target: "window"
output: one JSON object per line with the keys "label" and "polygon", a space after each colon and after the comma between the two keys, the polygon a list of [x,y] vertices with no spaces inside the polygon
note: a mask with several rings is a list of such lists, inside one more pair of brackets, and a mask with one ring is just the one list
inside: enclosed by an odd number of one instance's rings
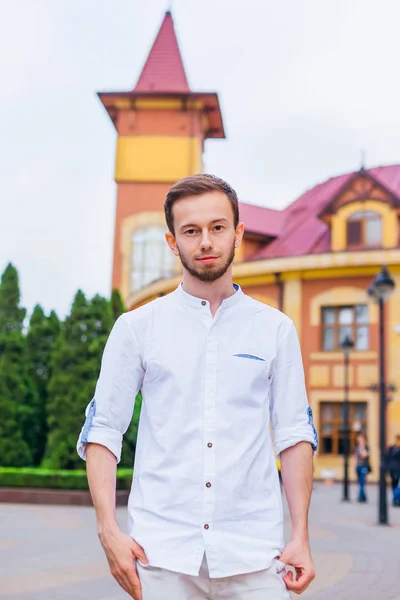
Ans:
{"label": "window", "polygon": [[322,349],[325,351],[337,351],[341,349],[341,344],[347,335],[353,340],[355,349],[361,351],[369,349],[369,324],[368,305],[360,304],[353,306],[329,307],[322,307]]}
{"label": "window", "polygon": [[347,245],[349,249],[363,248],[374,248],[381,246],[382,236],[382,219],[380,214],[373,211],[359,211],[350,216],[347,222]]}
{"label": "window", "polygon": [[149,226],[134,231],[132,238],[131,271],[131,291],[136,291],[161,278],[167,278],[173,276],[175,272],[176,259],[169,248],[165,239],[165,229],[160,226]]}
{"label": "window", "polygon": [[[327,454],[344,454],[344,404],[341,402],[321,402],[320,407],[320,425],[319,429],[320,437],[320,452]],[[366,434],[367,420],[367,402],[349,402],[349,424],[350,452],[354,452],[357,434],[361,432]]]}

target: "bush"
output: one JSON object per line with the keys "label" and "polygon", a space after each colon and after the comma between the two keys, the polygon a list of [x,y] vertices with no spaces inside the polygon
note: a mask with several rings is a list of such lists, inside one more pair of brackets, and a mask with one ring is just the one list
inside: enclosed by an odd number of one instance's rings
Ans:
{"label": "bush", "polygon": [[[88,484],[85,470],[57,470],[38,468],[26,468],[0,467],[0,487],[19,487],[29,488],[75,490],[88,490]],[[117,490],[130,490],[132,478],[132,469],[117,469]]]}

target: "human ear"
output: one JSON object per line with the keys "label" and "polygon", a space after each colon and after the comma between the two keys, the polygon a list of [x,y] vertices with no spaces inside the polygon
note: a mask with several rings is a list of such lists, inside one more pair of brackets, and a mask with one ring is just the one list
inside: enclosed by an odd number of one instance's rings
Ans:
{"label": "human ear", "polygon": [[236,228],[235,235],[235,248],[238,248],[240,245],[242,241],[244,233],[244,225],[241,221]]}
{"label": "human ear", "polygon": [[179,252],[174,235],[169,231],[165,234],[165,238],[166,240],[168,245],[173,253],[177,256],[179,256]]}

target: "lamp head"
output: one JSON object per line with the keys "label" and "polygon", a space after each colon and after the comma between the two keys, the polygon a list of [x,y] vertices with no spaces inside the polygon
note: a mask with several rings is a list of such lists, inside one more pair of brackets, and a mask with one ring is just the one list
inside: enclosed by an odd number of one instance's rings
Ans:
{"label": "lamp head", "polygon": [[348,356],[350,352],[353,348],[354,347],[354,343],[352,339],[351,339],[349,335],[346,335],[342,342],[341,342],[340,346],[345,355],[347,355]]}
{"label": "lamp head", "polygon": [[373,283],[369,286],[368,291],[369,296],[376,301],[378,301],[381,299],[384,301],[389,297],[394,289],[395,285],[394,281],[391,277],[386,266],[382,266],[381,270],[376,276]]}

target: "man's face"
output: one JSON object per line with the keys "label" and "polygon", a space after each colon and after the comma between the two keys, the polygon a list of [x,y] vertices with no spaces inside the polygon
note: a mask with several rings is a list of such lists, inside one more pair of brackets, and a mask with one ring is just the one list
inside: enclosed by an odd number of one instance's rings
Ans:
{"label": "man's face", "polygon": [[202,281],[212,282],[223,276],[233,261],[236,247],[240,245],[243,235],[244,227],[241,222],[235,230],[233,210],[229,200],[226,195],[220,192],[210,192],[199,196],[192,196],[177,201],[173,207],[173,215],[175,236],[170,233],[165,234],[167,241],[174,254],[180,257],[183,267],[193,276]]}

